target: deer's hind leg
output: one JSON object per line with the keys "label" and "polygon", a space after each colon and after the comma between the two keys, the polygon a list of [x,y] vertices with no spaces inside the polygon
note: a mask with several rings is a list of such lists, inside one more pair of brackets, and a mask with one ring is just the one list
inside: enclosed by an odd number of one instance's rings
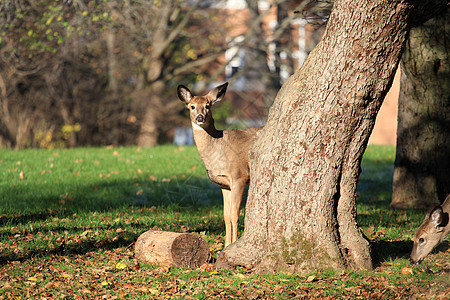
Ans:
{"label": "deer's hind leg", "polygon": [[231,190],[231,213],[230,220],[231,218],[232,235],[231,242],[235,242],[237,240],[238,234],[238,226],[241,204],[246,185],[246,181],[236,181],[238,182],[233,182]]}

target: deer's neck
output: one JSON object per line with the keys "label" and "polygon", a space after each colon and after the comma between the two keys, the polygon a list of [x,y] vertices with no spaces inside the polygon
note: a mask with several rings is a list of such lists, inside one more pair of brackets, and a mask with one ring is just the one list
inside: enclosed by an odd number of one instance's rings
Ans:
{"label": "deer's neck", "polygon": [[194,139],[198,148],[208,147],[214,140],[218,139],[222,137],[223,137],[223,131],[215,129],[214,123],[213,119],[206,124],[207,126],[202,127],[192,122],[192,124]]}

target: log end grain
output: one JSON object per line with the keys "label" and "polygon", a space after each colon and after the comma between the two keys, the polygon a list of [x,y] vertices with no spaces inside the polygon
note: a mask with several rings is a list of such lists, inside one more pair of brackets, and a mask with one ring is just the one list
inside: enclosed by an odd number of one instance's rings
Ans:
{"label": "log end grain", "polygon": [[176,265],[180,267],[198,267],[207,262],[210,256],[210,252],[208,244],[202,239],[199,235],[191,233],[182,234],[175,239],[172,244],[171,251],[172,258]]}

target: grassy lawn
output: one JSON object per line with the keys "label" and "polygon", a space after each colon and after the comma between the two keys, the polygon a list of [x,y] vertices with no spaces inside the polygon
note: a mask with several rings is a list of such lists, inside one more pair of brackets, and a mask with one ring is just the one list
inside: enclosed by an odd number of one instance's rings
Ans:
{"label": "grassy lawn", "polygon": [[[391,147],[370,146],[364,157],[359,185],[358,216],[362,230],[372,242],[376,269],[371,271],[356,271],[311,273],[304,276],[288,274],[255,274],[243,268],[233,271],[215,269],[212,263],[222,248],[224,231],[220,189],[209,181],[195,147],[160,146],[152,149],[128,148],[90,148],[16,151],[0,149],[0,299],[96,299],[135,298],[182,299],[239,298],[256,299],[322,298],[445,298],[450,293],[449,280],[449,242],[445,242],[418,266],[410,267],[407,257],[412,247],[411,239],[415,230],[424,218],[424,212],[411,210],[403,211],[390,209],[392,173],[395,149]],[[196,270],[138,265],[134,259],[134,242],[140,234],[150,229],[156,229],[180,232],[186,228],[201,235],[209,243],[212,255],[212,262]],[[243,230],[243,213],[240,224]]]}

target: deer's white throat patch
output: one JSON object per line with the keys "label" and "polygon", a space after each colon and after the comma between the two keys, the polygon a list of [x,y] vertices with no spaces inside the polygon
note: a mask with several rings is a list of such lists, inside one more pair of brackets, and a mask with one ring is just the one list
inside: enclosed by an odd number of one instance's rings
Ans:
{"label": "deer's white throat patch", "polygon": [[199,125],[194,122],[192,122],[192,126],[193,130],[203,130],[203,128]]}

